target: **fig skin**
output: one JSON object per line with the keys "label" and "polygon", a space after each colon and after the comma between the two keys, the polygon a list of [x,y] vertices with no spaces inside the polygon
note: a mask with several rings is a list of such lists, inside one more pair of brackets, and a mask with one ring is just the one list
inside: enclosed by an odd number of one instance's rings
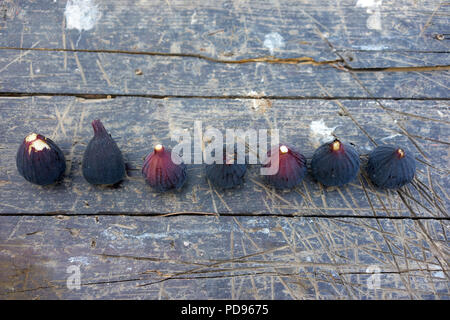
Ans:
{"label": "fig skin", "polygon": [[[265,175],[264,179],[266,183],[278,189],[291,189],[301,183],[305,176],[307,171],[307,162],[304,156],[287,145],[281,144],[268,152],[268,158],[275,152],[278,152],[279,156],[279,169],[277,173],[273,175]],[[270,162],[262,166],[265,167],[270,167]]]}
{"label": "fig skin", "polygon": [[226,151],[226,147],[224,147],[223,152],[223,163],[215,163],[206,165],[206,176],[212,184],[216,187],[224,189],[230,189],[235,187],[243,183],[245,174],[247,169],[246,164],[240,164],[236,163],[237,159],[236,152],[236,147],[234,148],[235,152],[231,155],[227,155]]}
{"label": "fig skin", "polygon": [[374,149],[369,155],[368,164],[367,162],[366,171],[370,179],[376,187],[391,189],[399,188],[412,181],[415,175],[416,165],[414,155],[406,149],[391,145],[382,145]]}
{"label": "fig skin", "polygon": [[94,131],[94,136],[90,141],[84,153],[82,164],[82,173],[87,182],[94,185],[112,185],[117,183],[124,179],[126,173],[125,168],[125,163],[121,152],[116,143],[108,133],[104,127],[100,120],[94,120],[92,124]]}
{"label": "fig skin", "polygon": [[314,153],[311,162],[312,174],[316,180],[326,186],[342,186],[353,180],[357,176],[360,166],[360,160],[359,155],[355,148],[348,144],[343,143],[336,139],[332,142],[321,145]]}
{"label": "fig skin", "polygon": [[[172,153],[170,149],[167,149],[161,145],[157,145],[151,153],[145,158],[142,173],[145,179],[150,186],[157,191],[164,192],[173,189],[180,189],[185,183],[187,174],[186,171],[186,165],[180,160],[179,166],[172,161]],[[173,157],[179,157],[175,153]]]}
{"label": "fig skin", "polygon": [[42,186],[51,184],[61,179],[66,169],[66,164],[64,155],[60,148],[50,139],[38,134],[31,134],[24,139],[17,152],[16,159],[16,165],[19,173],[29,182]]}

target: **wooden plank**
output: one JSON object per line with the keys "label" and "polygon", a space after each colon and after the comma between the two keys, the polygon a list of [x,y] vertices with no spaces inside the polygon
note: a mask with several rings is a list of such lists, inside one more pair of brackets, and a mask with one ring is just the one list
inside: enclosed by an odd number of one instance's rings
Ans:
{"label": "wooden plank", "polygon": [[[254,95],[278,97],[370,97],[375,96],[381,98],[449,98],[448,82],[449,72],[444,70],[431,72],[411,70],[411,72],[391,72],[380,70],[365,70],[361,73],[355,73],[361,82],[356,81],[354,75],[336,65],[311,65],[309,60],[295,64],[260,62],[252,62],[241,64],[215,62],[195,57],[177,57],[137,55],[110,53],[0,50],[0,92],[12,93],[103,94],[166,96],[250,96]],[[329,51],[315,61],[321,62],[334,61],[340,58]],[[435,54],[436,59],[428,61],[425,65],[430,65],[448,60],[448,54]],[[365,68],[370,64],[370,59],[366,56]],[[410,64],[406,58],[402,66]]]}
{"label": "wooden plank", "polygon": [[[74,97],[53,96],[49,97],[30,97],[0,98],[0,147],[2,151],[0,166],[0,212],[4,214],[51,213],[78,213],[95,214],[102,213],[161,214],[177,212],[235,214],[358,216],[400,216],[447,217],[449,177],[448,173],[449,105],[444,101],[300,100],[236,99],[157,99],[122,97],[113,99],[87,100]],[[244,185],[240,189],[225,192],[211,188],[205,178],[203,165],[188,165],[188,182],[180,192],[154,193],[145,183],[140,172],[144,158],[156,143],[161,142],[172,147],[177,143],[170,138],[175,129],[187,130],[193,137],[195,120],[202,121],[203,130],[214,127],[222,131],[226,129],[280,129],[280,140],[297,148],[310,160],[315,149],[320,143],[323,132],[310,129],[313,121],[323,121],[324,129],[333,128],[336,136],[355,145],[364,157],[376,144],[395,143],[405,146],[415,153],[418,162],[417,181],[400,192],[376,190],[367,181],[364,175],[345,187],[324,189],[309,176],[300,187],[290,192],[277,192],[265,186],[259,174],[259,166],[251,166]],[[92,136],[91,120],[100,118],[117,142],[127,160],[129,168],[127,179],[117,188],[92,187],[82,178],[80,164],[86,145]],[[66,177],[60,185],[41,187],[29,184],[17,172],[15,165],[16,151],[24,136],[35,131],[49,137],[61,147],[67,159]]]}
{"label": "wooden plank", "polygon": [[[343,57],[348,65],[355,69],[362,68],[362,69],[367,68],[412,68],[413,73],[414,68],[421,67],[443,66],[450,64],[450,60],[449,53],[430,53],[416,52],[413,54],[407,51],[390,52],[388,51],[366,51],[363,50],[359,51],[335,51]],[[412,74],[408,73],[406,74],[401,74],[405,78],[409,77]],[[448,73],[443,78],[448,78]],[[440,73],[436,73],[437,76]]]}
{"label": "wooden plank", "polygon": [[[364,92],[348,74],[328,67],[305,65],[278,65],[263,63],[231,64],[218,63],[196,58],[116,54],[103,54],[86,52],[70,53],[60,52],[1,50],[0,61],[0,91],[7,92],[93,93],[145,95],[219,96],[236,95],[246,96],[254,94],[261,95],[326,96],[314,81],[320,81],[332,95],[355,96],[364,96]],[[141,75],[136,74],[137,69],[141,71]]]}
{"label": "wooden plank", "polygon": [[[438,299],[449,299],[448,232],[448,221],[334,218],[228,217],[93,217],[0,217],[0,295],[1,299],[189,299]],[[80,290],[69,289],[67,285],[68,277],[74,275],[71,266],[80,270]]]}
{"label": "wooden plank", "polygon": [[[39,46],[45,48],[70,48],[71,41],[80,49],[126,50],[183,53],[204,53],[211,57],[242,58],[272,54],[279,56],[297,55],[301,53],[313,54],[322,51],[326,46],[322,38],[326,38],[338,49],[373,50],[448,51],[448,19],[449,5],[438,0],[428,0],[413,2],[407,0],[395,1],[365,1],[345,0],[334,2],[324,0],[310,1],[285,0],[258,2],[244,0],[234,1],[197,0],[193,1],[172,0],[148,1],[71,1],[72,5],[79,5],[80,10],[87,10],[88,20],[84,23],[73,23],[70,17],[77,18],[76,14],[68,14],[69,22],[65,17],[66,1],[47,0],[36,2],[14,0],[1,3],[2,18],[0,22],[0,46],[30,48],[39,40]],[[278,33],[281,41],[272,42],[276,49],[271,53],[270,44],[264,45],[265,39],[279,39],[267,35]],[[443,38],[435,36],[444,34]]]}

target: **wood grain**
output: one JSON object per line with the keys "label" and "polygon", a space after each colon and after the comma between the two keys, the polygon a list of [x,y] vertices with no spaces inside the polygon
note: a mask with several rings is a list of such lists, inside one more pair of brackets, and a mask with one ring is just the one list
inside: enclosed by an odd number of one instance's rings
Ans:
{"label": "wood grain", "polygon": [[[0,129],[2,156],[0,179],[5,182],[0,186],[0,212],[5,213],[102,213],[160,214],[177,212],[235,214],[385,216],[411,216],[446,217],[449,200],[446,188],[449,181],[447,168],[449,135],[448,108],[446,102],[420,101],[385,101],[379,102],[360,100],[294,100],[240,99],[227,100],[205,99],[155,99],[122,97],[113,99],[93,100],[55,96],[44,97],[0,98],[1,121],[4,125]],[[155,193],[145,183],[140,172],[144,158],[159,141],[172,148],[177,144],[170,138],[177,129],[188,131],[193,139],[195,121],[202,121],[203,131],[214,127],[225,133],[224,129],[280,129],[280,140],[298,149],[310,160],[322,137],[311,130],[311,122],[323,120],[326,126],[335,129],[336,136],[356,146],[363,158],[377,144],[390,143],[399,144],[413,151],[418,159],[417,181],[403,190],[407,203],[411,202],[412,212],[395,191],[376,190],[369,183],[364,174],[349,185],[339,188],[324,189],[309,176],[298,188],[291,192],[276,192],[264,184],[257,165],[251,165],[243,188],[225,192],[211,188],[205,177],[203,165],[193,164],[188,166],[188,182],[181,192]],[[129,168],[128,177],[118,188],[104,188],[91,186],[82,177],[80,164],[84,150],[92,135],[91,120],[101,119],[118,144],[127,160]],[[66,178],[61,184],[45,187],[31,185],[18,174],[14,164],[16,151],[23,138],[31,132],[37,132],[53,139],[64,152],[67,160]]]}
{"label": "wood grain", "polygon": [[[248,0],[70,1],[89,5],[87,14],[100,13],[90,29],[76,30],[64,14],[68,1],[38,1],[0,0],[0,269],[0,299],[384,299],[449,299],[449,143],[449,4],[439,0],[410,1],[302,0],[252,1]],[[322,120],[339,138],[356,146],[364,163],[376,144],[400,144],[415,154],[418,166],[415,182],[395,192],[375,189],[362,171],[356,180],[342,188],[324,188],[308,176],[299,187],[289,192],[278,192],[264,185],[257,166],[250,166],[243,187],[226,192],[213,188],[205,178],[203,165],[188,165],[188,182],[181,191],[157,194],[145,184],[140,172],[143,158],[157,142],[174,147],[171,135],[177,128],[193,132],[194,121],[201,120],[205,129],[279,129],[281,140],[300,150],[309,159],[322,138],[311,130],[312,122]],[[100,117],[124,153],[128,165],[127,178],[115,188],[93,187],[82,178],[80,164],[85,147],[92,136],[91,121]],[[60,184],[46,187],[33,186],[20,177],[15,167],[15,153],[24,136],[34,131],[50,137],[62,148],[67,160],[66,176]],[[68,289],[69,266],[81,268],[81,290]]]}
{"label": "wood grain", "polygon": [[[142,95],[154,97],[190,97],[228,97],[251,96],[300,98],[305,97],[345,97],[412,98],[449,98],[448,81],[449,71],[421,72],[386,72],[379,70],[355,73],[340,69],[339,64],[314,66],[307,59],[306,64],[278,64],[263,62],[253,62],[242,64],[219,63],[193,57],[177,57],[80,52],[28,51],[9,50],[3,49],[0,56],[0,91],[9,94],[17,93],[78,94]],[[325,53],[325,57],[314,61],[333,61],[339,57]],[[406,60],[401,66],[409,65]]]}
{"label": "wood grain", "polygon": [[[102,217],[0,217],[0,262],[2,269],[0,280],[0,295],[2,299],[80,299],[136,299],[374,299],[419,299],[432,298],[449,299],[447,249],[448,221],[436,221],[373,219],[238,217]],[[80,266],[81,288],[71,290],[66,287],[69,266]],[[368,282],[378,284],[371,287]]]}
{"label": "wood grain", "polygon": [[143,1],[94,1],[101,16],[93,28],[81,32],[76,29],[68,29],[64,13],[67,2],[49,0],[34,2],[15,0],[8,0],[0,7],[4,14],[0,23],[0,46],[30,48],[38,41],[42,48],[70,48],[71,40],[80,49],[128,50],[162,52],[204,53],[212,57],[235,59],[269,55],[271,51],[263,45],[267,34],[276,32],[283,37],[284,46],[275,50],[277,56],[312,54],[322,51],[326,46],[322,40],[323,36],[338,49],[354,50],[449,51],[445,36],[443,40],[435,35],[448,34],[448,3],[437,0],[411,1],[383,1],[379,7],[363,7],[352,0],[329,1],[325,0],[307,1],[284,0],[257,2],[247,0],[231,1],[200,0],[190,1],[175,0]]}

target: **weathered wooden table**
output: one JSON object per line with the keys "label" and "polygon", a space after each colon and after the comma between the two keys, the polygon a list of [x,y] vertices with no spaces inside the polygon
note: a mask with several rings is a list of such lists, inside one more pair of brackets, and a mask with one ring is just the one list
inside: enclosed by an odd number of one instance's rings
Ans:
{"label": "weathered wooden table", "polygon": [[[170,0],[152,1],[48,0],[36,1],[0,0],[0,299],[92,298],[181,299],[368,299],[378,298],[449,299],[449,193],[449,27],[450,3],[437,0],[247,1],[188,1]],[[334,130],[335,135],[356,145],[363,158],[377,145],[385,143],[402,144],[414,152],[419,163],[415,182],[395,192],[373,188],[363,171],[355,182],[340,188],[324,188],[309,177],[297,188],[289,192],[278,192],[263,184],[256,168],[250,168],[244,186],[233,191],[217,191],[205,179],[203,165],[188,165],[188,182],[180,192],[154,193],[144,182],[140,172],[144,157],[158,141],[173,147],[170,135],[177,129],[193,130],[194,120],[202,120],[204,128],[279,129],[282,141],[294,146],[310,159],[324,132]],[[93,187],[81,176],[81,157],[92,134],[91,121],[99,117],[116,140],[128,162],[128,178],[117,188]],[[41,187],[27,183],[15,169],[15,153],[24,136],[36,131],[53,139],[67,156],[66,179],[55,186]],[[77,290],[76,275],[81,283]]]}

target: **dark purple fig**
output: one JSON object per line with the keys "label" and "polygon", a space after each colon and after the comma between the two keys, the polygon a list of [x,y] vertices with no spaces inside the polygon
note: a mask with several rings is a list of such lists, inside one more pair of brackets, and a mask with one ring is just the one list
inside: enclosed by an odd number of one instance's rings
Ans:
{"label": "dark purple fig", "polygon": [[353,180],[356,176],[359,170],[360,164],[360,160],[359,155],[355,148],[348,144],[344,144],[337,139],[330,143],[326,143],[321,146],[314,152],[311,164],[312,173],[316,180],[326,186],[341,186]]}
{"label": "dark purple fig", "polygon": [[414,157],[412,153],[405,149],[390,145],[382,145],[373,150],[369,155],[368,163],[366,169],[367,172],[372,182],[377,186],[383,188],[388,188],[393,189],[398,188],[412,181],[414,177],[416,166]]}
{"label": "dark purple fig", "polygon": [[272,166],[271,161],[277,158],[271,158],[272,154],[278,153],[278,172],[273,175],[265,175],[264,178],[266,183],[278,189],[289,189],[298,185],[303,179],[307,171],[306,164],[306,158],[301,154],[286,145],[280,145],[268,151],[268,157],[270,161],[266,164],[262,166],[266,168]]}
{"label": "dark purple fig", "polygon": [[94,136],[90,141],[85,151],[82,162],[82,172],[85,179],[90,183],[96,185],[111,185],[120,182],[125,176],[125,163],[120,150],[115,142],[106,130],[100,120],[94,120],[92,124],[94,131]]}
{"label": "dark purple fig", "polygon": [[[171,189],[178,189],[182,187],[186,179],[186,167],[178,155],[172,153],[170,149],[166,149],[160,144],[155,146],[153,153],[152,151],[145,159],[142,171],[143,176],[151,187],[158,191],[162,192]],[[176,159],[176,163],[171,159]]]}
{"label": "dark purple fig", "polygon": [[230,154],[226,154],[226,147],[223,150],[223,161],[219,163],[214,162],[213,164],[206,165],[206,176],[211,182],[215,186],[219,188],[227,189],[232,188],[243,183],[245,172],[246,174],[246,164],[239,164],[237,163],[236,147],[234,152]]}
{"label": "dark purple fig", "polygon": [[25,138],[18,150],[16,158],[16,163],[19,173],[29,182],[40,185],[48,185],[60,180],[64,173],[66,168],[65,158],[59,147],[50,139],[38,134],[32,133]]}

